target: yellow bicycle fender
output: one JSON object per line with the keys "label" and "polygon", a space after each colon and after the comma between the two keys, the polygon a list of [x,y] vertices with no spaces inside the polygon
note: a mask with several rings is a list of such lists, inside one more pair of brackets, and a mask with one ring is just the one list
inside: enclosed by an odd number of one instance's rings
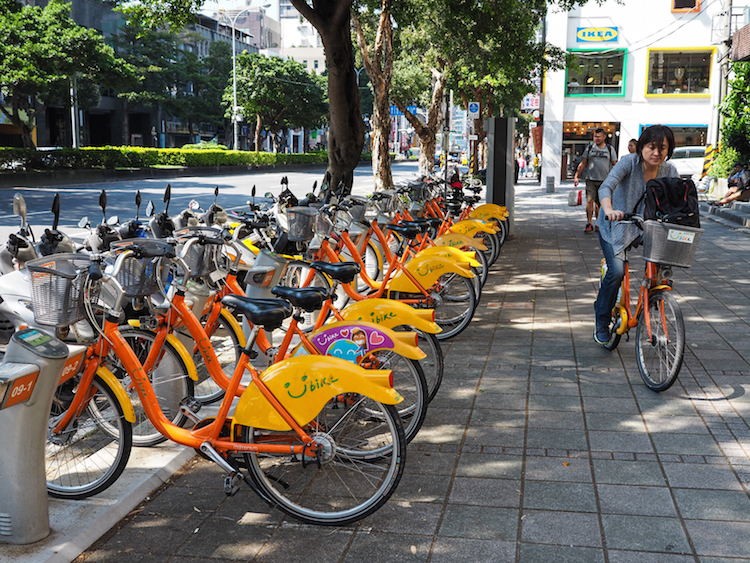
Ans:
{"label": "yellow bicycle fender", "polygon": [[494,233],[499,231],[483,220],[475,219],[468,219],[454,224],[449,230],[448,232],[465,234],[469,236],[473,237],[476,232],[479,231],[487,233]]}
{"label": "yellow bicycle fender", "polygon": [[[442,275],[454,273],[466,278],[475,277],[467,262],[462,262],[438,256],[421,256],[417,255],[406,264],[406,268],[425,290],[433,286]],[[388,287],[388,291],[397,291],[409,293],[421,293],[420,289],[400,270],[392,279]]]}
{"label": "yellow bicycle fender", "polygon": [[472,267],[479,267],[482,265],[475,258],[477,254],[473,251],[463,251],[457,248],[450,246],[441,247],[435,246],[433,247],[428,247],[420,251],[416,256],[439,256],[451,259],[455,259],[462,262],[467,262]]}
{"label": "yellow bicycle fender", "polygon": [[232,328],[237,336],[239,345],[243,348],[245,347],[246,341],[244,333],[241,326],[238,321],[230,311],[226,309],[222,308],[219,313],[221,317],[225,319]]}
{"label": "yellow bicycle fender", "polygon": [[[311,333],[308,339],[321,355],[338,357],[353,363],[359,364],[366,359],[368,354],[381,350],[391,350],[404,357],[415,360],[423,359],[427,356],[417,345],[416,332],[396,332],[382,325],[363,321],[355,322],[339,321],[325,325]],[[305,354],[308,352],[301,343],[291,352],[293,357],[300,354]]]}
{"label": "yellow bicycle fender", "polygon": [[115,397],[122,409],[125,420],[132,424],[136,423],[134,410],[132,403],[126,391],[119,380],[104,366],[100,366],[97,370],[97,375],[106,383],[109,388],[115,395]]}
{"label": "yellow bicycle fender", "polygon": [[[261,375],[261,379],[299,426],[305,426],[317,416],[330,399],[346,393],[356,393],[385,404],[397,404],[404,399],[390,386],[391,370],[367,370],[339,358],[328,356],[301,356],[284,360],[271,366]],[[232,421],[233,429],[236,424],[283,432],[292,429],[255,385],[250,384],[239,399]]]}
{"label": "yellow bicycle fender", "polygon": [[475,219],[481,219],[485,220],[490,218],[500,220],[504,220],[509,216],[509,212],[507,211],[507,207],[494,204],[483,204],[470,212],[468,217]]}
{"label": "yellow bicycle fender", "polygon": [[430,309],[416,309],[398,301],[387,299],[365,299],[360,301],[356,301],[348,305],[340,312],[345,321],[366,321],[390,328],[405,325],[412,327],[426,333],[436,334],[443,330],[434,322],[434,311]]}
{"label": "yellow bicycle fender", "polygon": [[487,250],[486,245],[479,239],[474,238],[458,233],[447,233],[438,237],[434,241],[437,246],[448,246],[460,248],[467,247],[483,251]]}
{"label": "yellow bicycle fender", "polygon": [[[185,346],[173,333],[168,334],[166,339],[173,347],[180,357],[187,368],[189,378],[194,381],[198,381],[198,377],[193,358]],[[137,318],[128,320],[128,324],[136,328],[140,328],[140,322]],[[238,334],[242,334],[241,327]]]}
{"label": "yellow bicycle fender", "polygon": [[623,335],[629,329],[628,322],[628,314],[626,308],[621,305],[617,305],[620,322],[616,329],[616,334]]}

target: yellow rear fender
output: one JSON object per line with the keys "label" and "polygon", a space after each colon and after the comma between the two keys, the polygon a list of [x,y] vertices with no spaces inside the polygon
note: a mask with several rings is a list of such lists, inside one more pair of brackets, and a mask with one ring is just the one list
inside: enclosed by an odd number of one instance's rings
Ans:
{"label": "yellow rear fender", "polygon": [[356,301],[346,306],[340,313],[346,321],[364,321],[391,328],[406,325],[426,333],[435,334],[442,330],[434,321],[434,311],[430,309],[415,309],[404,303],[388,299],[365,299],[360,301]]}
{"label": "yellow rear fender", "polygon": [[97,370],[97,374],[107,385],[114,394],[116,399],[120,405],[124,414],[125,420],[133,424],[136,422],[135,417],[134,408],[126,390],[123,387],[120,381],[104,366],[100,366]]}
{"label": "yellow rear fender", "polygon": [[469,217],[475,219],[481,219],[485,220],[490,219],[504,220],[509,216],[509,212],[507,211],[507,207],[494,204],[484,204],[479,206],[470,212]]}
{"label": "yellow rear fender", "polygon": [[498,230],[485,221],[477,219],[468,219],[454,224],[449,230],[451,232],[465,234],[468,236],[473,237],[477,231],[488,233],[494,233]]}
{"label": "yellow rear fender", "polygon": [[[166,341],[171,344],[182,360],[188,371],[188,376],[194,381],[198,381],[197,373],[192,355],[190,354],[185,346],[174,334],[171,333],[167,335]],[[129,319],[128,324],[136,328],[140,328],[140,321],[137,319]],[[241,328],[239,330],[239,334],[243,334]],[[225,312],[223,309],[221,313]]]}
{"label": "yellow rear fender", "polygon": [[450,233],[450,232],[435,238],[434,243],[438,246],[449,246],[459,248],[469,247],[475,250],[479,250],[483,251],[487,250],[486,245],[479,239],[474,238],[458,233]]}
{"label": "yellow rear fender", "polygon": [[[367,370],[344,360],[329,356],[298,356],[276,363],[263,372],[261,379],[298,425],[304,426],[311,422],[330,400],[349,393],[362,395],[384,404],[397,404],[403,400],[399,393],[391,387],[391,370]],[[255,384],[251,383],[242,394],[236,407],[231,425],[251,426],[264,429],[280,431],[291,430],[290,426],[268,401]]]}
{"label": "yellow rear fender", "polygon": [[[406,264],[406,268],[422,287],[426,290],[433,286],[442,275],[449,274],[456,274],[468,278],[475,277],[468,262],[459,262],[454,259],[450,259],[438,256],[422,256],[418,254]],[[397,291],[409,293],[421,293],[421,291],[403,271],[399,271],[392,279],[388,286],[388,291]]]}
{"label": "yellow rear fender", "polygon": [[438,256],[457,260],[461,262],[468,262],[471,267],[479,267],[482,265],[476,259],[476,253],[473,251],[464,251],[451,246],[435,246],[431,247],[428,247],[420,251],[416,256]]}
{"label": "yellow rear fender", "polygon": [[[425,353],[417,346],[417,337],[415,332],[395,332],[390,328],[372,323],[359,321],[355,322],[340,321],[325,325],[312,333],[308,338],[310,342],[321,355],[338,357],[359,365],[368,359],[368,354],[382,350],[389,350],[409,359],[419,360],[426,357]],[[292,356],[306,354],[307,351],[301,343],[292,352]]]}

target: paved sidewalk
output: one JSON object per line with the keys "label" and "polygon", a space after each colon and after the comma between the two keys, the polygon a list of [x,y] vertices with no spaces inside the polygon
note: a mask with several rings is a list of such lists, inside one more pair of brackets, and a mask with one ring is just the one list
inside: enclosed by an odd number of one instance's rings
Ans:
{"label": "paved sidewalk", "polygon": [[[355,526],[333,529],[302,525],[267,507],[247,489],[228,499],[221,490],[221,473],[208,462],[193,460],[129,518],[76,560],[86,563],[160,561],[187,563],[236,561],[293,562],[491,562],[729,563],[750,562],[750,393],[750,264],[750,237],[708,220],[693,268],[675,274],[675,292],[684,312],[687,335],[686,357],[678,382],[664,394],[651,393],[643,384],[637,370],[632,339],[611,354],[592,343],[593,304],[601,254],[595,237],[584,232],[584,208],[567,206],[567,188],[548,195],[541,186],[523,181],[517,188],[516,235],[507,242],[486,286],[474,322],[463,334],[446,345],[446,377],[423,428],[408,450],[406,474],[393,499],[374,515]],[[634,257],[634,270],[643,264]]]}

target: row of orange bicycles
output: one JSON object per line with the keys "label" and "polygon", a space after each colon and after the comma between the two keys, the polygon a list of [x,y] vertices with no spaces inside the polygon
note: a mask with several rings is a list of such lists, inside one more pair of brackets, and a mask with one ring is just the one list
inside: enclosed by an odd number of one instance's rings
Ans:
{"label": "row of orange bicycles", "polygon": [[394,493],[405,468],[407,445],[417,434],[443,379],[442,342],[461,333],[470,324],[491,265],[497,260],[506,232],[506,209],[492,204],[479,205],[479,196],[431,180],[363,197],[309,199],[307,207],[287,198],[252,198],[246,209],[224,210],[215,201],[205,213],[196,206],[176,220],[152,211],[133,237],[109,242],[107,250],[54,254],[26,262],[36,322],[67,340],[74,354],[57,390],[49,420],[46,459],[48,493],[61,498],[83,499],[109,488],[126,469],[132,446],[149,447],[167,440],[189,447],[226,470],[222,490],[233,496],[244,483],[272,506],[305,523],[336,526],[357,521],[376,511]]}

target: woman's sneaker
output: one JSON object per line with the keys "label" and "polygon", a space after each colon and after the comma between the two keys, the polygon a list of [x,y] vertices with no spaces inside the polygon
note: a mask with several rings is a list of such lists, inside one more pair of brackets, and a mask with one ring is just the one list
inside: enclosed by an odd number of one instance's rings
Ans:
{"label": "woman's sneaker", "polygon": [[610,331],[608,327],[604,328],[597,328],[593,334],[593,338],[596,343],[600,345],[604,345],[608,343],[611,337]]}
{"label": "woman's sneaker", "polygon": [[584,230],[586,232],[593,232],[593,227],[590,223],[588,224],[587,224]]}

